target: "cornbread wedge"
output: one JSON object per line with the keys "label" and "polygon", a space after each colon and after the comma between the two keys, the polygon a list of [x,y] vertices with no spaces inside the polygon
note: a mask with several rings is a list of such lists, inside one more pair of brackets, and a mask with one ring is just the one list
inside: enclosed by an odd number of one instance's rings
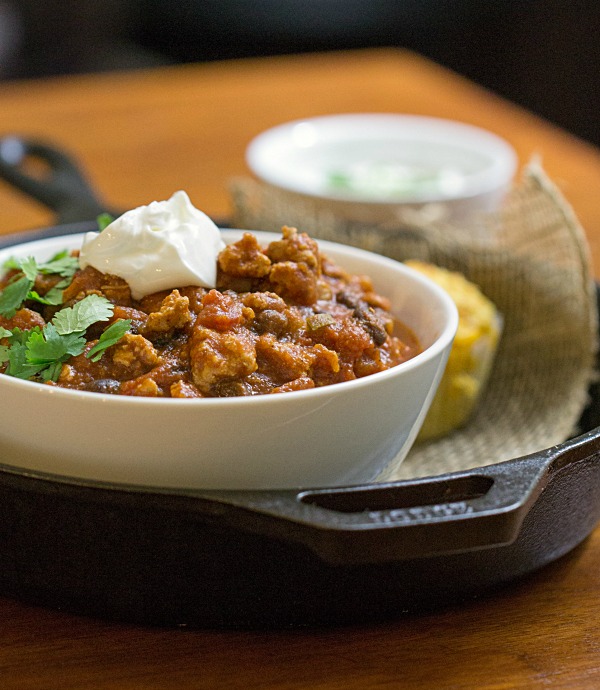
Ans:
{"label": "cornbread wedge", "polygon": [[409,259],[405,264],[430,278],[448,292],[458,308],[459,320],[457,332],[445,372],[417,440],[427,440],[442,436],[464,425],[471,416],[489,377],[502,329],[502,319],[495,306],[474,283],[470,282],[460,273],[451,271],[432,264]]}

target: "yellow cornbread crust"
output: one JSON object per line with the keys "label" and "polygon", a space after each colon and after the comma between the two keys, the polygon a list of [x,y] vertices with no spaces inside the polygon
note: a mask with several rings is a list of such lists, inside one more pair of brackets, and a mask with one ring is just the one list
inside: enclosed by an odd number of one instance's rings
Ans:
{"label": "yellow cornbread crust", "polygon": [[487,298],[475,284],[466,279],[464,275],[429,263],[408,259],[405,264],[425,275],[446,290],[456,304],[459,315],[458,328],[445,372],[419,435],[418,441],[427,440],[442,436],[464,425],[472,415],[488,380],[502,330],[502,319],[492,301]]}

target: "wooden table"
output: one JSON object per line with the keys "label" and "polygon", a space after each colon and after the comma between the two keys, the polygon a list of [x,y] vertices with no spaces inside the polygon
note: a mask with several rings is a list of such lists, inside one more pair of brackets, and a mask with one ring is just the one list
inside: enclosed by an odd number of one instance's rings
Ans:
{"label": "wooden table", "polygon": [[[0,687],[45,689],[231,688],[357,690],[384,688],[482,690],[517,688],[600,688],[600,529],[571,554],[534,575],[503,590],[463,606],[380,624],[359,624],[341,629],[246,632],[163,630],[108,623],[0,599]],[[502,135],[516,147],[522,162],[540,154],[546,169],[570,201],[588,234],[596,276],[600,277],[600,152],[519,108],[414,55],[402,51],[383,50],[170,68],[156,71],[0,84],[0,130],[38,136],[63,146],[79,158],[100,194],[112,205],[126,209],[186,188],[195,203],[211,215],[222,217],[230,212],[227,184],[232,176],[246,173],[244,150],[252,135],[286,120],[328,113],[360,111],[405,112],[448,117],[480,125]],[[5,186],[0,186],[0,232],[9,233],[53,221],[50,214]]]}

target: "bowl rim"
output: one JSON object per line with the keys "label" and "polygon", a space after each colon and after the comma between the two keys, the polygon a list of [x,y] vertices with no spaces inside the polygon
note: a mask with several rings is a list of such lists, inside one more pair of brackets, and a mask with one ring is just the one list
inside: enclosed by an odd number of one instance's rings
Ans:
{"label": "bowl rim", "polygon": [[[319,200],[356,205],[389,207],[424,203],[447,202],[469,199],[508,186],[516,173],[518,162],[517,153],[510,143],[495,133],[472,124],[460,121],[423,115],[400,113],[363,112],[327,115],[298,119],[279,124],[260,133],[251,140],[245,151],[246,163],[255,176],[274,187]],[[461,148],[481,154],[483,148],[489,152],[490,165],[476,175],[467,177],[467,186],[460,195],[434,193],[416,194],[400,199],[391,199],[388,194],[363,196],[321,190],[304,182],[281,178],[279,167],[272,164],[277,147],[280,158],[283,145],[291,149],[299,148],[292,143],[292,133],[297,126],[314,126],[332,136],[331,141],[343,141],[342,132],[343,127],[351,127],[361,131],[363,137],[381,138],[381,127],[389,128],[395,140],[414,139],[417,130],[425,143],[450,145],[454,148]]]}
{"label": "bowl rim", "polygon": [[[284,398],[314,397],[316,401],[330,394],[333,389],[341,394],[369,385],[373,385],[380,380],[394,377],[438,356],[453,341],[458,325],[458,311],[453,300],[440,286],[419,272],[393,259],[349,245],[323,240],[315,239],[327,255],[327,249],[342,252],[359,259],[375,260],[379,263],[411,277],[413,281],[425,287],[436,296],[446,315],[446,323],[433,343],[416,356],[389,369],[356,379],[311,389],[287,392]],[[99,404],[116,408],[125,405],[127,409],[154,406],[212,408],[227,406],[239,407],[250,404],[254,407],[272,404],[275,399],[280,400],[281,396],[264,395],[185,399],[114,395],[63,388],[0,374],[0,391],[5,387],[7,396],[13,391],[23,393],[30,390],[33,395],[46,396],[71,402],[80,401],[85,404]],[[55,245],[62,242],[67,248],[75,248],[87,233],[77,233],[27,241],[0,249],[0,268],[11,253],[31,245]],[[280,238],[280,234],[271,232],[228,228],[220,228],[227,241],[233,241],[249,231],[263,241]]]}

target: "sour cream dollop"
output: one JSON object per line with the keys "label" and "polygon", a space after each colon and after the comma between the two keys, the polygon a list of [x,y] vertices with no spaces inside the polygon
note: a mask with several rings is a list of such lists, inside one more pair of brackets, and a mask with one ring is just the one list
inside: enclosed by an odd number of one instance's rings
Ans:
{"label": "sour cream dollop", "polygon": [[138,300],[146,295],[163,290],[187,286],[216,287],[217,256],[225,246],[218,228],[208,216],[193,206],[185,191],[177,191],[167,201],[154,201],[149,204],[128,211],[108,225],[101,233],[86,233],[80,252],[79,262],[81,268],[91,266],[101,272],[122,277],[129,285],[134,299]]}

